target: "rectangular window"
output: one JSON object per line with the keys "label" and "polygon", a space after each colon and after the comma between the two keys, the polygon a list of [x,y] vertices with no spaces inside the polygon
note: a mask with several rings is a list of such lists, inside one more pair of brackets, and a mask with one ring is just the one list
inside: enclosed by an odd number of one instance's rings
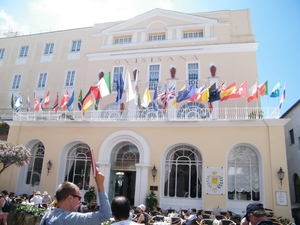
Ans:
{"label": "rectangular window", "polygon": [[14,78],[13,82],[12,89],[16,90],[19,89],[20,85],[21,77],[21,75],[15,75]]}
{"label": "rectangular window", "polygon": [[158,41],[165,40],[165,34],[157,34],[155,35],[149,35],[149,37],[148,41]]}
{"label": "rectangular window", "polygon": [[27,57],[28,54],[29,46],[22,46],[21,49],[19,56],[20,57]]}
{"label": "rectangular window", "polygon": [[289,131],[290,139],[290,145],[293,145],[295,142],[294,136],[294,132],[293,129]]}
{"label": "rectangular window", "polygon": [[124,38],[115,38],[114,44],[126,44],[131,43],[131,37],[128,37]]}
{"label": "rectangular window", "polygon": [[185,32],[183,33],[183,37],[184,39],[195,38],[202,38],[203,36],[203,30],[199,31],[191,32]]}
{"label": "rectangular window", "polygon": [[198,88],[199,84],[199,64],[197,63],[188,63],[188,81],[189,85],[196,84],[196,88]]}
{"label": "rectangular window", "polygon": [[122,67],[114,67],[113,74],[113,82],[112,91],[117,91],[117,82],[119,81],[120,75],[121,73],[123,76],[123,72],[124,68]]}
{"label": "rectangular window", "polygon": [[155,90],[156,86],[157,87],[159,79],[160,67],[160,65],[150,65],[149,68],[149,90]]}
{"label": "rectangular window", "polygon": [[74,83],[75,75],[75,71],[68,71],[67,74],[66,78],[65,87],[73,87]]}
{"label": "rectangular window", "polygon": [[71,52],[79,52],[81,49],[81,40],[75,40],[77,41],[73,41],[72,44]]}
{"label": "rectangular window", "polygon": [[3,59],[5,50],[4,48],[2,49],[0,49],[0,59]]}
{"label": "rectangular window", "polygon": [[47,77],[47,73],[40,73],[39,77],[38,84],[37,88],[45,88],[46,81]]}
{"label": "rectangular window", "polygon": [[47,45],[46,43],[44,54],[47,55],[54,53],[53,52],[54,47],[54,43],[48,43]]}

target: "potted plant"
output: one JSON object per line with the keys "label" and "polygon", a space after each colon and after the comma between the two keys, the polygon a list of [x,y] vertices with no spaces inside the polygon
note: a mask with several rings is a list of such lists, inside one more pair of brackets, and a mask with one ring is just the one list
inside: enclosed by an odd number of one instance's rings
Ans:
{"label": "potted plant", "polygon": [[157,199],[157,197],[154,191],[152,189],[147,197],[146,202],[147,207],[152,211],[152,210],[156,210],[157,207],[159,203]]}
{"label": "potted plant", "polygon": [[91,202],[96,200],[95,186],[94,188],[94,186],[90,186],[88,190],[84,195],[84,199],[86,203],[87,201],[87,205],[90,210],[91,208],[91,204],[92,206]]}

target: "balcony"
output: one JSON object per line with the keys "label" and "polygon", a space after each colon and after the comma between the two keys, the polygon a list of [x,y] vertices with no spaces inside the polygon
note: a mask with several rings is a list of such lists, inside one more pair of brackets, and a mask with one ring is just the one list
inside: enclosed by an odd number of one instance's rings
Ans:
{"label": "balcony", "polygon": [[70,112],[66,111],[59,111],[56,113],[52,111],[30,112],[13,112],[13,121],[113,121],[118,121],[122,120],[127,121],[187,121],[220,120],[247,120],[254,119],[258,120],[267,119],[279,119],[280,111],[276,108],[266,107],[268,108],[215,108],[211,111],[207,108],[192,108],[170,109],[151,109],[123,110],[89,110],[85,112],[81,111],[74,111]]}

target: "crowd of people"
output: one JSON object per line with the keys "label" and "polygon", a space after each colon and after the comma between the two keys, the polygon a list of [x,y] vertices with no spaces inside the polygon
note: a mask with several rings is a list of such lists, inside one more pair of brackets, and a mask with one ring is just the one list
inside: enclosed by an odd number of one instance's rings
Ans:
{"label": "crowd of people", "polygon": [[[146,207],[142,204],[137,207],[138,215],[135,222],[130,213],[131,208],[129,200],[124,196],[116,196],[110,204],[104,188],[104,175],[96,168],[97,173],[96,174],[95,181],[97,185],[97,194],[99,202],[98,211],[83,213],[79,212],[82,197],[81,196],[79,187],[73,183],[69,182],[64,182],[59,185],[56,191],[54,201],[49,195],[47,191],[46,191],[41,195],[40,191],[33,191],[32,195],[28,198],[34,207],[53,207],[45,213],[41,220],[40,225],[50,225],[70,224],[74,225],[93,224],[100,224],[107,221],[112,220],[115,225],[128,225],[143,224],[147,225],[153,218],[145,211]],[[262,204],[258,203],[250,203],[246,209],[246,214],[242,220],[240,225],[265,225],[272,224],[272,221],[267,220],[267,215]],[[3,225],[7,225],[7,217],[8,213],[1,211],[6,201],[9,201],[8,192],[4,190],[0,199],[0,220],[2,220]],[[182,225],[191,225],[191,221],[197,218],[197,214],[196,209],[191,209],[189,215],[182,214]]]}

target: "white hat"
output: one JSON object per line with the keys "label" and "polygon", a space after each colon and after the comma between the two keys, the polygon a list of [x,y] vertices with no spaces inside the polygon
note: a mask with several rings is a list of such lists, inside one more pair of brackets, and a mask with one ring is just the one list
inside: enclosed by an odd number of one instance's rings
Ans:
{"label": "white hat", "polygon": [[141,209],[144,211],[145,211],[145,207],[146,209],[145,205],[142,204],[137,207]]}
{"label": "white hat", "polygon": [[46,191],[44,191],[43,195],[48,195],[48,192]]}
{"label": "white hat", "polygon": [[41,195],[41,193],[42,192],[38,191],[37,190],[36,195]]}

